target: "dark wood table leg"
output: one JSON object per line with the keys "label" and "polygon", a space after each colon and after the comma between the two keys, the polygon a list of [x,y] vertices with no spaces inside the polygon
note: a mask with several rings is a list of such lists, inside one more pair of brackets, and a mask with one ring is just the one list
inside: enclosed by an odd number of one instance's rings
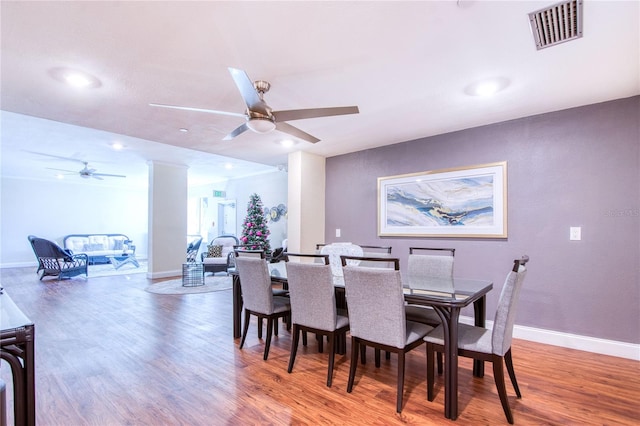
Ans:
{"label": "dark wood table leg", "polygon": [[36,422],[35,382],[35,355],[34,351],[35,327],[31,326],[27,327],[29,336],[24,345],[24,361],[25,377],[26,403],[26,411],[27,425],[35,426]]}
{"label": "dark wood table leg", "polygon": [[458,324],[460,309],[452,308],[450,309],[439,306],[432,306],[438,314],[442,322],[444,342],[444,383],[445,391],[444,412],[445,418],[453,420],[457,419],[458,409],[457,399],[458,377],[458,349],[457,345],[458,337]]}
{"label": "dark wood table leg", "polygon": [[14,415],[14,423],[18,425],[35,426],[36,422],[35,383],[34,329],[34,325],[28,325],[19,328],[9,334],[16,334],[12,337],[3,333],[2,337],[3,341],[3,345],[0,349],[0,358],[7,362],[11,367],[13,383]]}
{"label": "dark wood table leg", "polygon": [[234,338],[241,338],[241,321],[242,309],[243,305],[241,288],[239,276],[240,275],[234,274],[232,279],[233,285],[233,305],[232,309],[233,321],[233,334]]}
{"label": "dark wood table leg", "polygon": [[458,339],[458,325],[460,309],[452,308],[450,312],[448,331],[448,343],[445,339],[445,385],[447,389],[445,393],[445,417],[456,421],[458,414],[458,349],[457,345]]}
{"label": "dark wood table leg", "polygon": [[[483,297],[474,302],[475,327],[476,326],[485,328],[486,306],[486,297]],[[476,377],[484,377],[484,361],[480,360],[473,360],[473,375]]]}

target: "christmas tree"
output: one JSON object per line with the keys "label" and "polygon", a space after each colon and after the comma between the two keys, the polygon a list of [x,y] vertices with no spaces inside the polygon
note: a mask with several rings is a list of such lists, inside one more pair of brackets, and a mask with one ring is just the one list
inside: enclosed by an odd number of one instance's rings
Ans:
{"label": "christmas tree", "polygon": [[271,252],[268,237],[270,232],[266,224],[266,219],[264,215],[263,206],[260,196],[254,193],[250,197],[247,207],[247,215],[243,224],[242,235],[240,239],[242,244],[246,245],[251,249],[264,250],[267,255]]}

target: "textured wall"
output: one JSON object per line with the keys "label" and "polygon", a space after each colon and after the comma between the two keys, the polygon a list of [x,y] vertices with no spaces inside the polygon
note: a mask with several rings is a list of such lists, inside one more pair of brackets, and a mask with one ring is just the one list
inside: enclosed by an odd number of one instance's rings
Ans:
{"label": "textured wall", "polygon": [[[495,287],[487,299],[488,319],[492,319],[502,284],[514,258],[526,253],[531,257],[529,272],[521,295],[517,323],[521,325],[631,343],[640,343],[640,96],[500,123],[359,152],[327,159],[326,214],[325,242],[348,241],[363,244],[393,245],[393,253],[401,258],[404,268],[409,246],[455,247],[456,251],[455,275],[466,277],[492,279]],[[508,239],[408,238],[377,236],[377,177],[495,162],[508,161]],[[582,241],[569,241],[569,226],[582,226]],[[335,238],[335,228],[341,228],[342,238]]]}

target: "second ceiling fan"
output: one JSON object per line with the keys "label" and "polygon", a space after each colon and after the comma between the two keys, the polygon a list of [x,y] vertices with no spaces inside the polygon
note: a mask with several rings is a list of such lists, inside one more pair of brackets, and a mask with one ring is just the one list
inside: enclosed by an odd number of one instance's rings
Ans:
{"label": "second ceiling fan", "polygon": [[244,117],[246,121],[222,139],[230,140],[248,130],[258,133],[268,133],[274,129],[315,144],[319,139],[285,122],[287,121],[359,113],[358,107],[354,106],[273,111],[266,103],[263,98],[264,94],[270,89],[270,83],[262,80],[252,82],[244,70],[229,68],[232,77],[247,107],[246,113],[238,113],[182,106],[150,103],[150,106],[183,110],[227,115],[231,116]]}

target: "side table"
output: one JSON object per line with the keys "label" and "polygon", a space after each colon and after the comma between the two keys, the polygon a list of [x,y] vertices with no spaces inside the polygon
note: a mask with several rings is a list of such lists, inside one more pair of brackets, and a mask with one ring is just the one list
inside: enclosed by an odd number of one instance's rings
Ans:
{"label": "side table", "polygon": [[6,292],[0,286],[0,323],[2,328],[0,332],[0,358],[4,360],[10,365],[12,373],[14,398],[14,419],[16,425],[23,425],[34,426],[36,422],[35,399],[35,394],[34,325],[15,304]]}
{"label": "side table", "polygon": [[182,265],[182,287],[191,287],[200,286],[204,285],[204,272],[203,263],[189,262]]}

